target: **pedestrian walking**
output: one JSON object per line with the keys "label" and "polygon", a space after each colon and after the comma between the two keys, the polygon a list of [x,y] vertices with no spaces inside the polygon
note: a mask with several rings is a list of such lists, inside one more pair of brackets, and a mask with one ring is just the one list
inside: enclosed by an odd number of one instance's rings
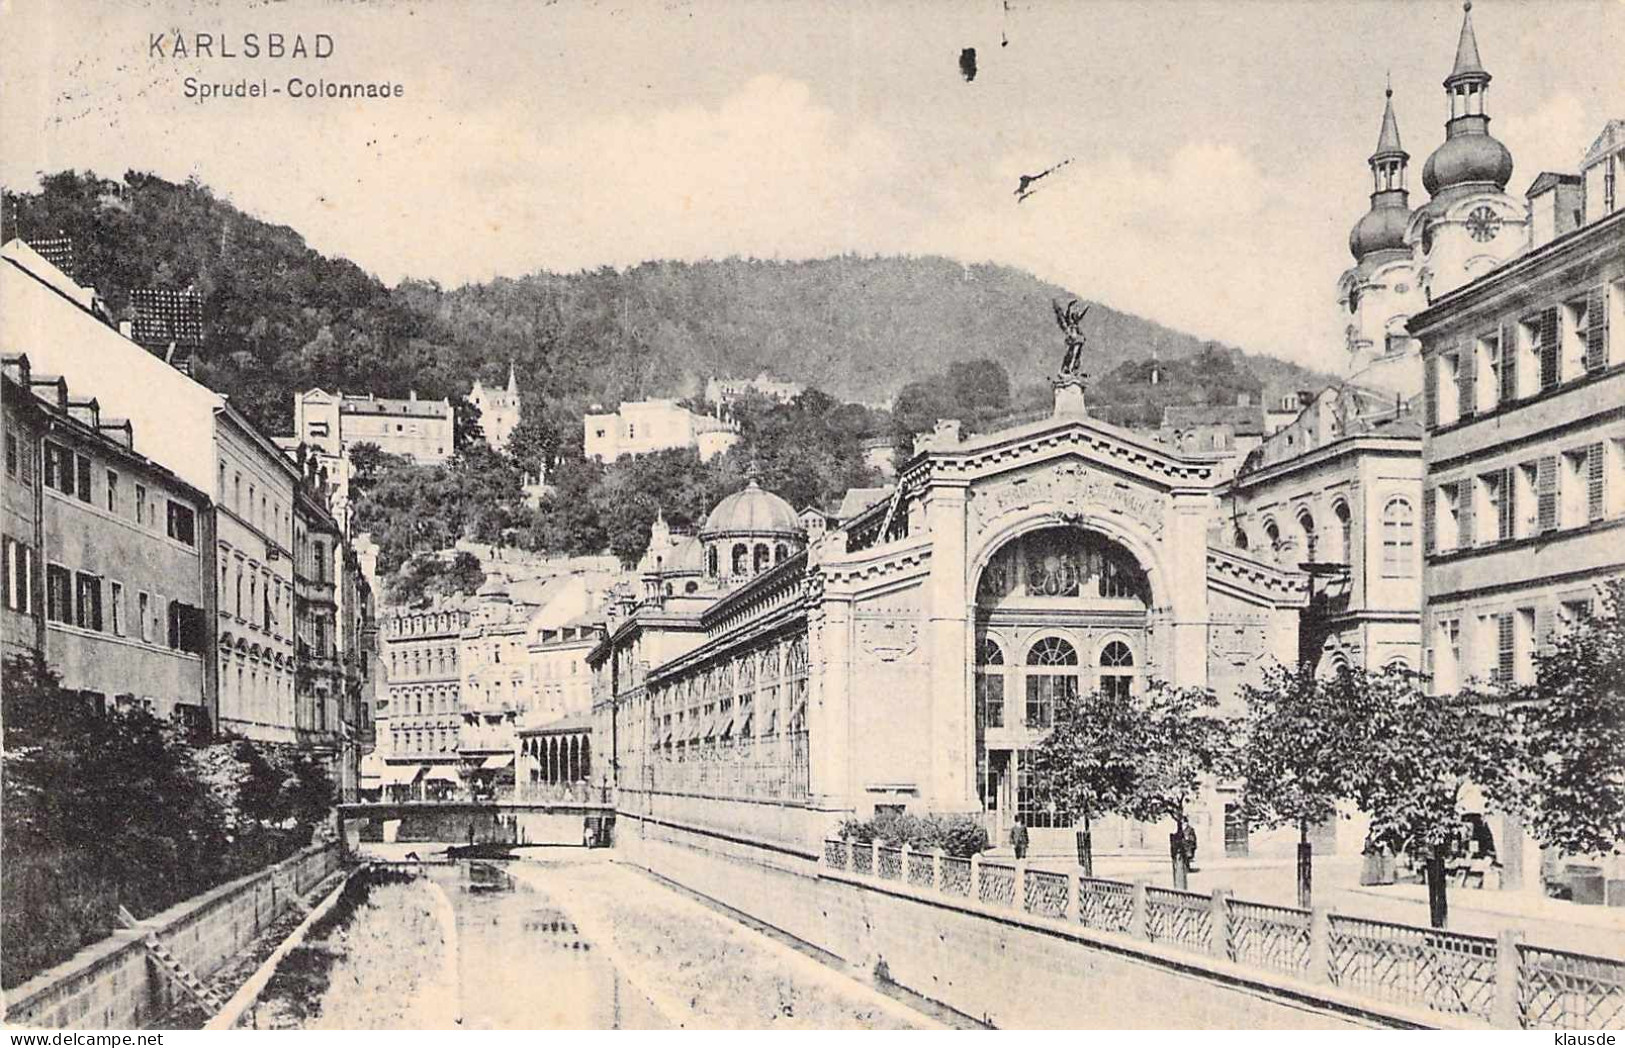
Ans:
{"label": "pedestrian walking", "polygon": [[1028,851],[1029,837],[1028,830],[1019,817],[1011,831],[1011,841],[1017,860],[1024,860]]}

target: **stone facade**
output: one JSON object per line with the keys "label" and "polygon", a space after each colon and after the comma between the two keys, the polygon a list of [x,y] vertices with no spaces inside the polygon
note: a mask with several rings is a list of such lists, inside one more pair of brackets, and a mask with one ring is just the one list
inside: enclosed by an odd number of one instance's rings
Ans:
{"label": "stone facade", "polygon": [[[601,782],[616,782],[623,811],[789,845],[810,843],[840,818],[891,806],[919,811],[986,812],[997,832],[1016,811],[1041,828],[1070,821],[1038,810],[1022,786],[1021,755],[1047,727],[1046,714],[1063,695],[1096,687],[1140,688],[1151,678],[1230,691],[1270,661],[1296,659],[1298,614],[1309,598],[1305,576],[1208,543],[1218,521],[1221,480],[1213,466],[1083,415],[1066,399],[1050,419],[962,441],[953,426],[940,427],[905,470],[893,495],[874,503],[808,548],[739,584],[719,576],[719,588],[628,602],[593,655],[595,736],[614,746],[614,761],[594,763]],[[1224,799],[1216,783],[1197,813],[1198,830],[1216,828]]]}

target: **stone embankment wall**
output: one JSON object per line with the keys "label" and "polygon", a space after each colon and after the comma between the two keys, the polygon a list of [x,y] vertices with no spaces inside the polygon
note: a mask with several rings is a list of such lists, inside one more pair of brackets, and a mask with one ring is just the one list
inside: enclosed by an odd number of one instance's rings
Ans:
{"label": "stone embankment wall", "polygon": [[940,904],[821,876],[811,857],[622,816],[617,825],[617,852],[625,859],[831,953],[864,971],[880,969],[895,983],[970,1016],[1004,1028],[1341,1028],[1382,1025],[1375,1016],[1337,1015],[1310,1002],[1269,994],[1252,985],[1216,979],[1190,965],[1095,945],[951,904]]}
{"label": "stone embankment wall", "polygon": [[3,1018],[5,1024],[68,1029],[139,1028],[169,1010],[179,992],[147,954],[143,941],[149,931],[199,977],[205,979],[256,939],[275,919],[340,865],[341,851],[337,841],[310,846],[281,863],[223,885],[165,910],[132,929],[119,930],[7,993]]}

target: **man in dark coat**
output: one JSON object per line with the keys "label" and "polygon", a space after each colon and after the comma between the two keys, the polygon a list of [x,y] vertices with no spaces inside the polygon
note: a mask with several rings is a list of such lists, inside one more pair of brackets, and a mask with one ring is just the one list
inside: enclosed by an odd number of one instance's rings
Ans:
{"label": "man in dark coat", "polygon": [[1018,860],[1025,859],[1027,853],[1029,840],[1028,831],[1023,822],[1018,818],[1011,831],[1011,842]]}

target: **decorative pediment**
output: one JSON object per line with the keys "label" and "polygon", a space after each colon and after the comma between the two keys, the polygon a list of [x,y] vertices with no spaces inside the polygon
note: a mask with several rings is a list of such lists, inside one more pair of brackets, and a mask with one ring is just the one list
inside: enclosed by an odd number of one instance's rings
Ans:
{"label": "decorative pediment", "polygon": [[1062,518],[1115,515],[1133,520],[1154,538],[1162,532],[1167,506],[1167,495],[1154,489],[1133,484],[1074,457],[1033,470],[1003,476],[972,486],[966,503],[972,530],[979,534],[1004,515],[1039,506],[1052,507]]}

